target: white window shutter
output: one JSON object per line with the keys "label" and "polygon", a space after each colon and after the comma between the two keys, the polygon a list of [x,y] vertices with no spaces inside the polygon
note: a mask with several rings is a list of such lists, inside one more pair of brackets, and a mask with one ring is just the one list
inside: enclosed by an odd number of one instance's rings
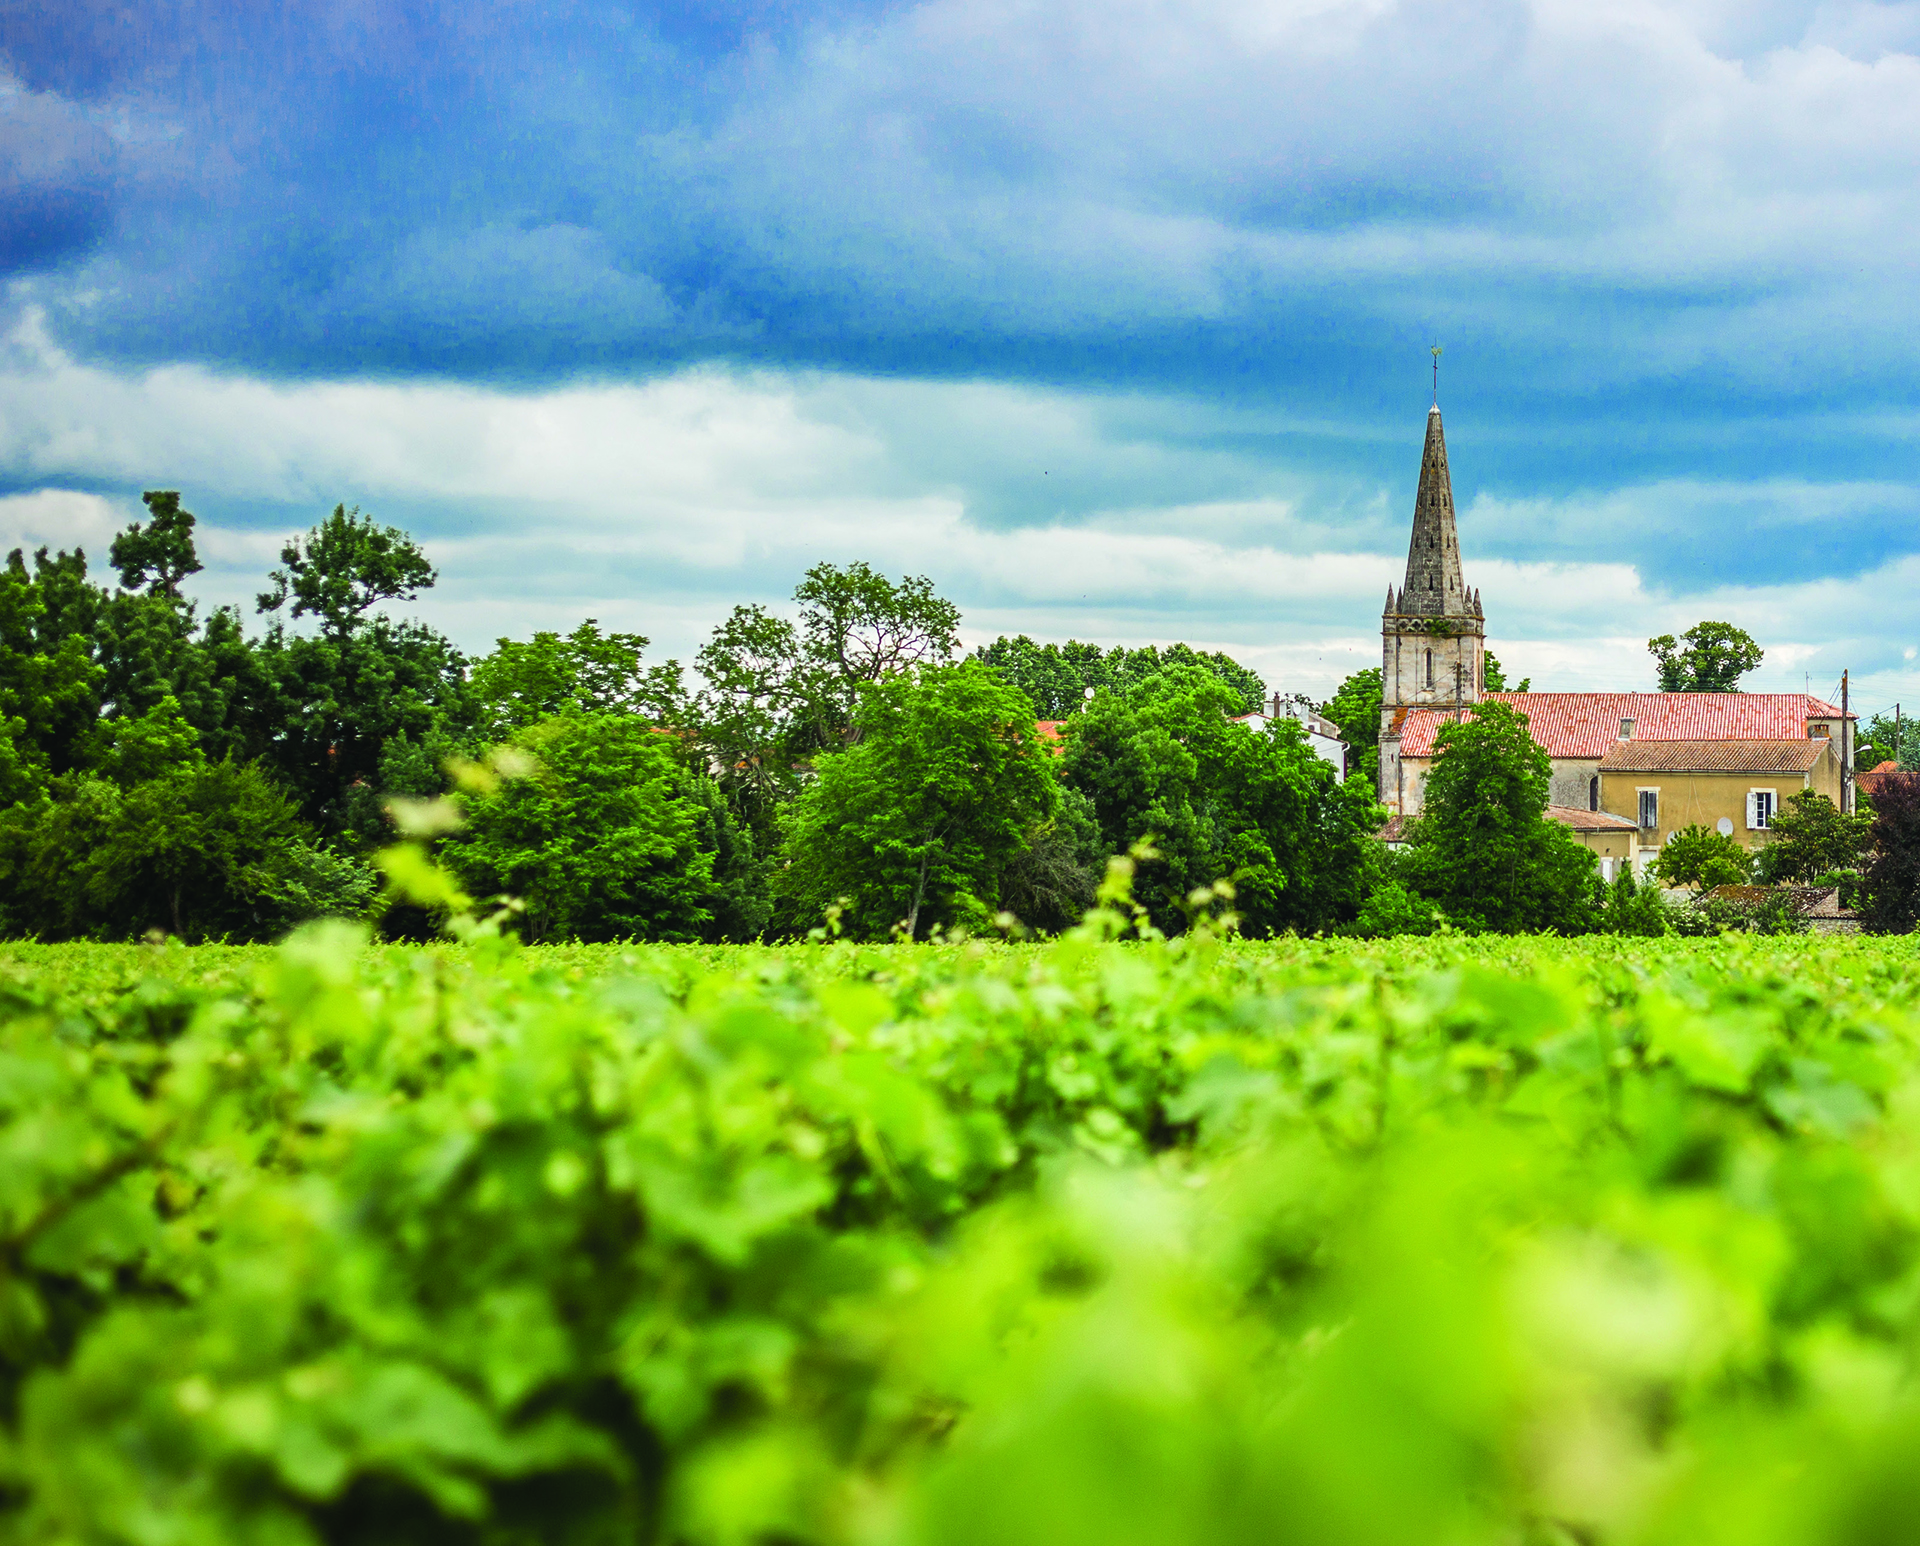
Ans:
{"label": "white window shutter", "polygon": [[1748,791],[1746,798],[1746,823],[1748,830],[1759,830],[1758,799],[1756,792]]}

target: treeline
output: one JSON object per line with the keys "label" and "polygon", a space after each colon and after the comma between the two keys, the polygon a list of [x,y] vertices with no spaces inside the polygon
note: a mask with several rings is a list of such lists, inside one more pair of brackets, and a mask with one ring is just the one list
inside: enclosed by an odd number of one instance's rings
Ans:
{"label": "treeline", "polygon": [[[284,549],[256,604],[265,627],[251,634],[235,607],[201,613],[182,586],[199,568],[193,518],[173,492],[157,492],[108,552],[114,583],[94,578],[82,551],[11,553],[0,586],[0,802],[0,929],[42,938],[267,938],[312,915],[369,917],[394,937],[427,937],[439,925],[430,908],[394,900],[373,861],[396,841],[395,812],[472,898],[512,897],[521,929],[532,939],[742,940],[799,936],[824,924],[868,937],[1007,925],[1056,931],[1090,907],[1110,854],[1153,846],[1135,885],[1145,920],[1168,932],[1183,927],[1197,892],[1231,876],[1242,927],[1253,935],[1334,928],[1357,916],[1377,863],[1371,792],[1340,780],[1288,721],[1263,734],[1233,720],[1261,702],[1260,679],[1223,655],[1002,641],[961,660],[958,610],[921,577],[892,581],[863,565],[814,567],[794,592],[795,618],[743,605],[720,624],[695,659],[696,686],[675,662],[647,663],[647,639],[585,622],[469,658],[432,628],[391,614],[435,583],[435,570],[408,535],[343,506]],[[1058,740],[1035,725],[1073,713]]]}
{"label": "treeline", "polygon": [[[1000,639],[962,659],[958,610],[923,578],[891,580],[862,564],[814,566],[794,591],[793,616],[741,605],[716,627],[692,664],[646,661],[647,638],[583,623],[469,657],[421,622],[391,615],[435,583],[435,570],[407,534],[342,507],[285,547],[256,602],[265,626],[251,633],[234,607],[201,614],[182,586],[199,568],[192,518],[174,493],[157,493],[108,551],[114,584],[93,578],[81,551],[9,555],[0,588],[0,930],[13,937],[268,939],[316,915],[366,918],[395,938],[432,938],[452,911],[494,904],[530,939],[718,941],[801,938],[825,928],[869,939],[995,928],[1057,933],[1091,908],[1113,854],[1135,855],[1132,895],[1141,927],[1175,934],[1201,909],[1233,911],[1244,933],[1661,932],[1800,926],[1780,908],[1760,917],[1676,907],[1633,880],[1602,887],[1591,855],[1544,813],[1550,766],[1515,709],[1495,702],[1443,731],[1423,816],[1389,852],[1373,787],[1379,672],[1356,672],[1325,707],[1354,747],[1347,778],[1314,754],[1294,721],[1241,722],[1265,695],[1259,678],[1223,654]],[[1659,861],[1667,885],[1830,879],[1859,894],[1874,927],[1907,931],[1920,910],[1920,793],[1885,784],[1873,822],[1795,806],[1753,878],[1743,851],[1711,834],[1688,834]],[[392,869],[424,850],[437,862],[437,899]]]}

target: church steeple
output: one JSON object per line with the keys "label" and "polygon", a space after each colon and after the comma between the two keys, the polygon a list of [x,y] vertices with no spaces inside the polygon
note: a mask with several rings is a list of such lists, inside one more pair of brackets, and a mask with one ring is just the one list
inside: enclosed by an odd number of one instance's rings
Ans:
{"label": "church steeple", "polygon": [[1455,514],[1442,421],[1437,402],[1429,412],[1404,584],[1397,591],[1390,585],[1382,620],[1382,719],[1379,746],[1380,800],[1396,813],[1418,808],[1418,792],[1405,789],[1399,759],[1400,729],[1407,713],[1417,708],[1462,710],[1480,701],[1484,687],[1484,620],[1479,594],[1466,587],[1462,576]]}
{"label": "church steeple", "polygon": [[1441,414],[1436,403],[1429,413],[1404,585],[1387,611],[1404,615],[1462,617],[1478,615],[1475,600],[1463,585],[1456,524]]}

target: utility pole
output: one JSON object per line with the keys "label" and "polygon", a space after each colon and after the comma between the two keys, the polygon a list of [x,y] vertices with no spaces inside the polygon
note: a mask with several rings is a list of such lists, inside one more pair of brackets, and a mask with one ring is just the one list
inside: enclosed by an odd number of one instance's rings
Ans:
{"label": "utility pole", "polygon": [[1842,715],[1841,734],[1843,751],[1841,776],[1842,780],[1842,796],[1841,809],[1850,814],[1854,811],[1852,739],[1848,717],[1849,695],[1849,672],[1844,669],[1841,684],[1841,703]]}
{"label": "utility pole", "polygon": [[1895,719],[1893,753],[1893,759],[1897,767],[1901,763],[1901,705],[1897,702],[1895,706]]}

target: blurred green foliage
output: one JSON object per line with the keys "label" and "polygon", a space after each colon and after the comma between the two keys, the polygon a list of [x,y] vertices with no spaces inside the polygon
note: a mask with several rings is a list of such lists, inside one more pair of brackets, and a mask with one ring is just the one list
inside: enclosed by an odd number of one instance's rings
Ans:
{"label": "blurred green foliage", "polygon": [[1888,1543],[1909,1538],[1920,1481],[1920,1406],[1909,1374],[1920,1314],[1920,964],[1907,940],[1422,940],[1247,944],[1196,930],[1174,942],[1103,943],[1119,919],[1104,917],[1048,946],[532,947],[371,948],[349,925],[317,925],[277,949],[38,946],[0,948],[0,1541],[445,1542],[1191,1543]]}

